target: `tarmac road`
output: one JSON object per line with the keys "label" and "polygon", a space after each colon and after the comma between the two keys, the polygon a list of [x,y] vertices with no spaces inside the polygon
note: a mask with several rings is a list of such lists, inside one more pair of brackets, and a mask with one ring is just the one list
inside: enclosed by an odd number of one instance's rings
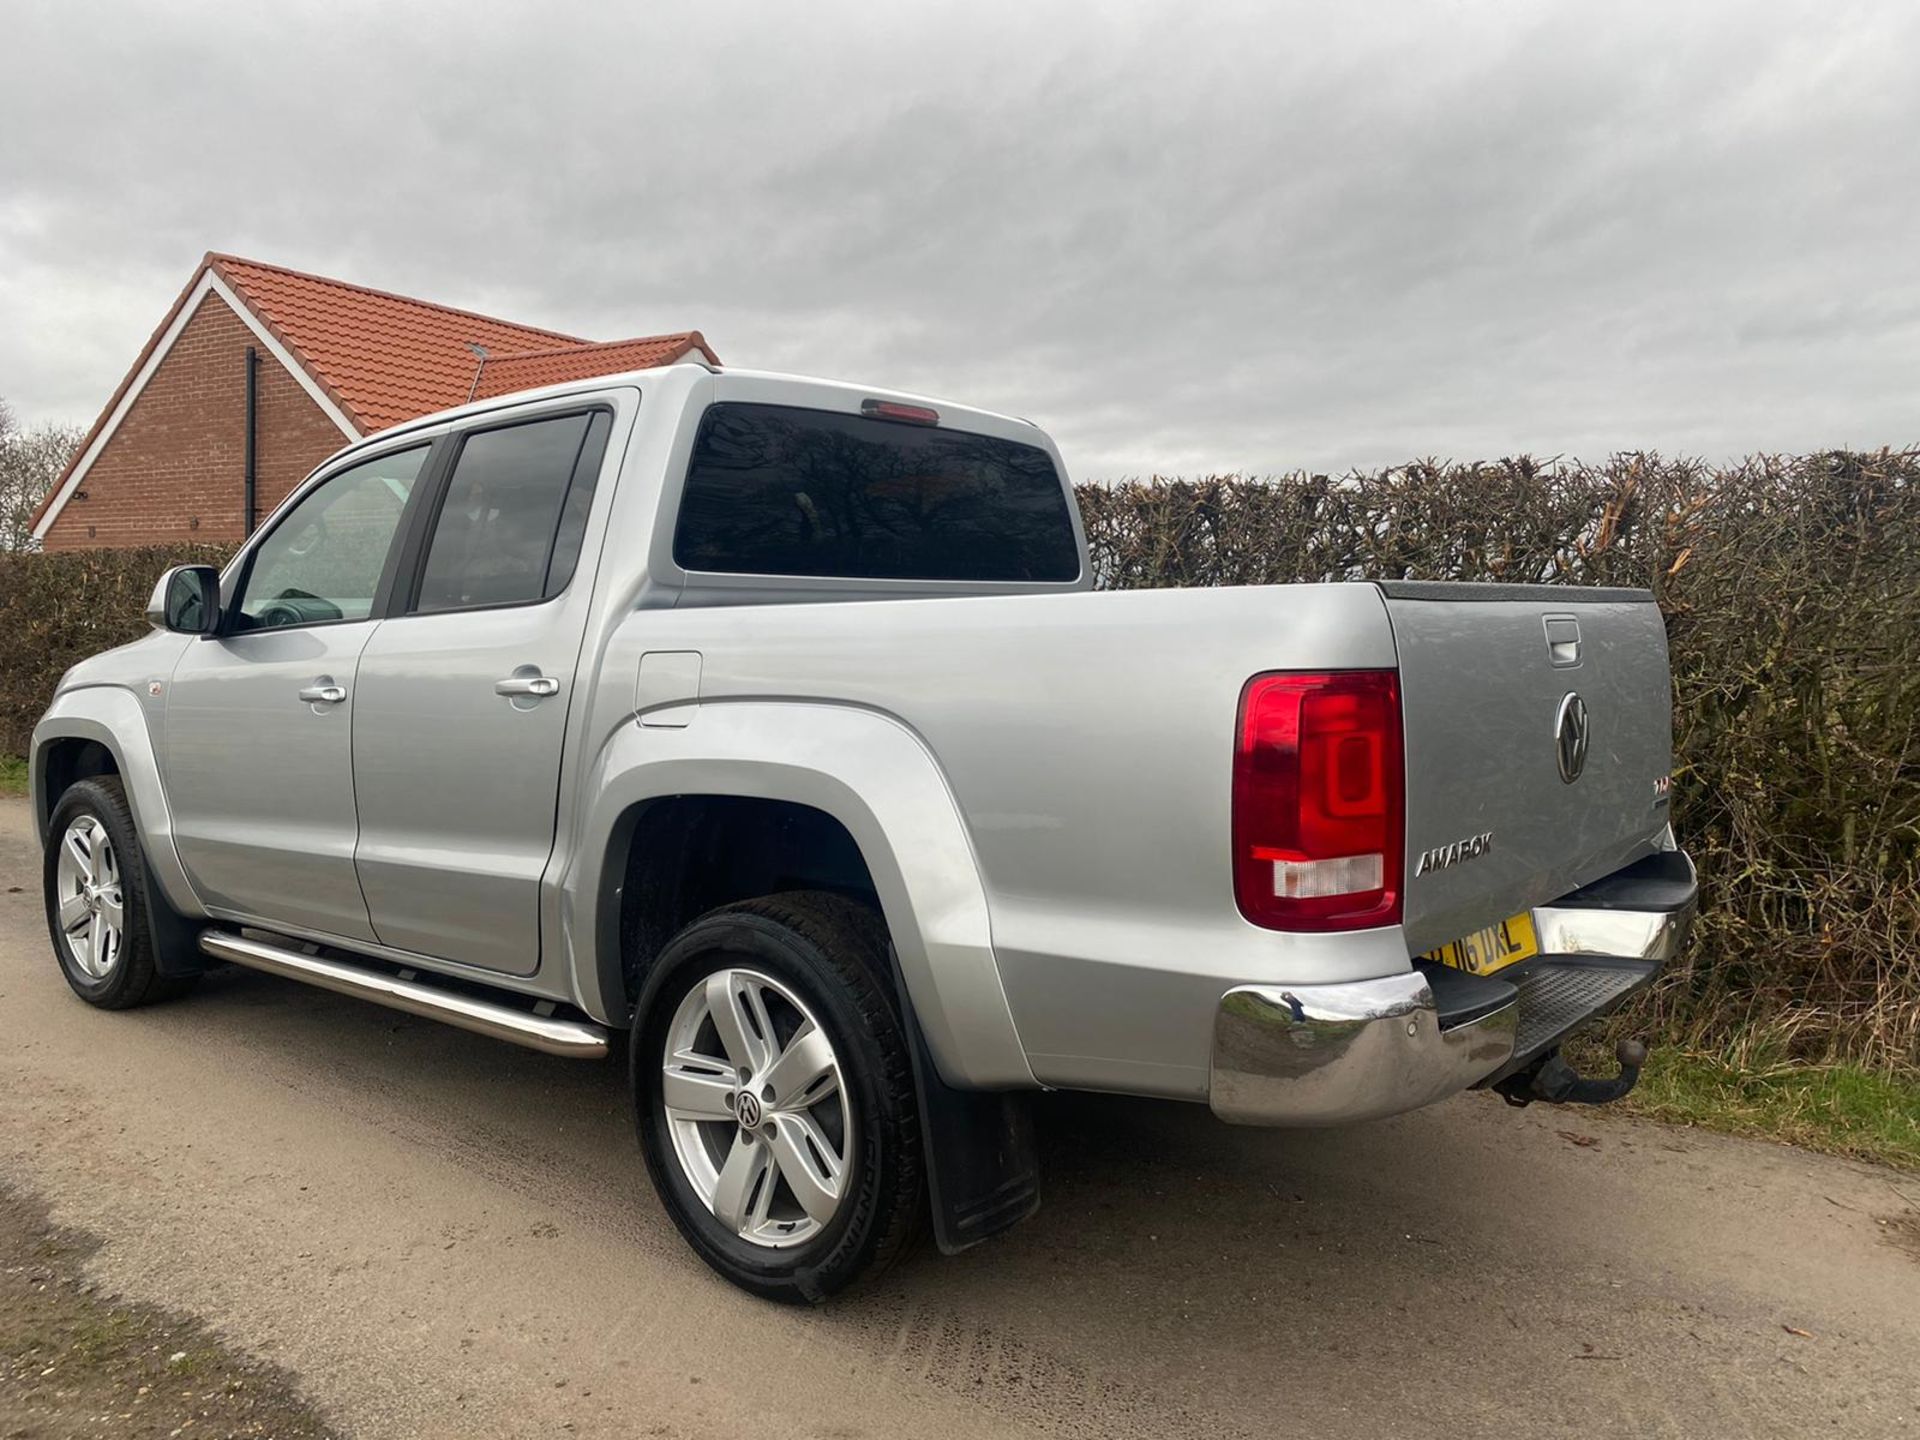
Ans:
{"label": "tarmac road", "polygon": [[91,1272],[111,1290],[203,1316],[241,1346],[288,1369],[334,1423],[354,1436],[1184,1436],[1891,1435],[1920,1433],[1920,1256],[1904,1246],[1920,1191],[1912,1176],[1585,1111],[1516,1110],[1470,1095],[1415,1115],[1334,1133],[1230,1130],[1196,1107],[1063,1095],[1042,1104],[1046,1199],[1037,1218],[1000,1240],[948,1261],[927,1247],[879,1283],[819,1312],[791,1312],[732,1292],[687,1253],[649,1190],[625,1112],[619,1066],[554,1060],[248,971],[216,974],[188,1001],[119,1016],[89,1010],[61,982],[41,920],[39,859],[24,801],[0,801],[0,1178],[51,1203],[54,1220],[102,1237]]}

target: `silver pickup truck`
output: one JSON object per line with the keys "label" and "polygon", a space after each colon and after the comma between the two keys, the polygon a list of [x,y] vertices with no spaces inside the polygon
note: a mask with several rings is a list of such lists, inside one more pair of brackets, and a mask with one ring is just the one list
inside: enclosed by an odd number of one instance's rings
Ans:
{"label": "silver pickup truck", "polygon": [[343,450],[296,490],[225,567],[170,570],[150,602],[154,634],[71,669],[34,734],[31,769],[52,945],[72,990],[107,1010],[183,993],[210,964],[242,964],[567,1057],[599,1058],[624,1045],[643,1156],[668,1211],[693,1248],[723,1276],[765,1297],[814,1302],[894,1258],[928,1219],[943,1250],[959,1249],[1030,1214],[1040,1195],[1028,1096],[1064,1088],[1199,1101],[1235,1124],[1331,1125],[1401,1112],[1477,1086],[1514,1101],[1604,1101],[1631,1086],[1644,1050],[1623,1044],[1618,1076],[1582,1078],[1559,1057],[1562,1037],[1649,981],[1691,920],[1697,886],[1668,824],[1669,688],[1662,618],[1645,592],[1396,582],[1096,593],[1070,484],[1050,439],[1025,421],[882,390],[686,364],[492,400],[389,429]]}

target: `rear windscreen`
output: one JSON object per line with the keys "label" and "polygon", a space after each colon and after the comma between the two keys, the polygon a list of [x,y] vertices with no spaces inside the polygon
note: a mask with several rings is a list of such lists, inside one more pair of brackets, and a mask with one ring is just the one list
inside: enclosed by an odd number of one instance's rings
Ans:
{"label": "rear windscreen", "polygon": [[674,537],[674,560],[687,570],[772,575],[920,580],[1070,582],[1079,578],[1080,561],[1064,486],[1049,453],[1035,446],[964,432],[810,409],[723,402],[708,409],[696,438]]}

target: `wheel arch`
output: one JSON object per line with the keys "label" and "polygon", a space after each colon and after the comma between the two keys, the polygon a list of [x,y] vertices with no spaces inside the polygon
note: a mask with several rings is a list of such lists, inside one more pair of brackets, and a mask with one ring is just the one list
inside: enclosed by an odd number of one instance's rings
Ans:
{"label": "wheel arch", "polygon": [[[685,728],[643,727],[630,721],[610,739],[584,781],[592,801],[563,888],[563,915],[580,1003],[607,1023],[630,1023],[634,977],[623,944],[635,938],[627,877],[657,875],[646,847],[674,842],[689,821],[728,811],[736,843],[751,834],[756,820],[791,825],[813,848],[814,870],[800,872],[813,886],[868,896],[887,923],[909,1004],[941,1075],[952,1084],[975,1090],[1034,1086],[994,960],[985,888],[963,820],[939,769],[919,738],[892,718],[852,707],[779,702],[703,703]],[[713,854],[681,858],[711,867]],[[674,818],[662,831],[652,830],[663,814]],[[715,904],[750,897],[726,893]],[[656,897],[630,897],[644,908]]]}
{"label": "wheel arch", "polygon": [[56,737],[40,748],[33,797],[36,823],[43,842],[47,839],[53,811],[66,791],[79,780],[104,775],[121,776],[121,766],[106,741],[82,736],[70,735]]}

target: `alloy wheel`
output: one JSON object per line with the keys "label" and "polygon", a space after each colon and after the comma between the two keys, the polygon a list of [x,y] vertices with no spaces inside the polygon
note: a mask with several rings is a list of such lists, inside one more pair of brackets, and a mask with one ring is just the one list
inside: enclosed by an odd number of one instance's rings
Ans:
{"label": "alloy wheel", "polygon": [[119,862],[106,827],[93,814],[76,816],[63,835],[56,870],[56,896],[58,923],[76,966],[89,980],[105,980],[120,959],[124,938],[124,902]]}
{"label": "alloy wheel", "polygon": [[696,983],[679,1003],[667,1032],[660,1090],[677,1161],[692,1190],[724,1228],[752,1245],[785,1248],[814,1239],[838,1214],[850,1183],[856,1136],[838,1054],[825,1030],[795,991],[761,971],[733,966],[713,973]]}

